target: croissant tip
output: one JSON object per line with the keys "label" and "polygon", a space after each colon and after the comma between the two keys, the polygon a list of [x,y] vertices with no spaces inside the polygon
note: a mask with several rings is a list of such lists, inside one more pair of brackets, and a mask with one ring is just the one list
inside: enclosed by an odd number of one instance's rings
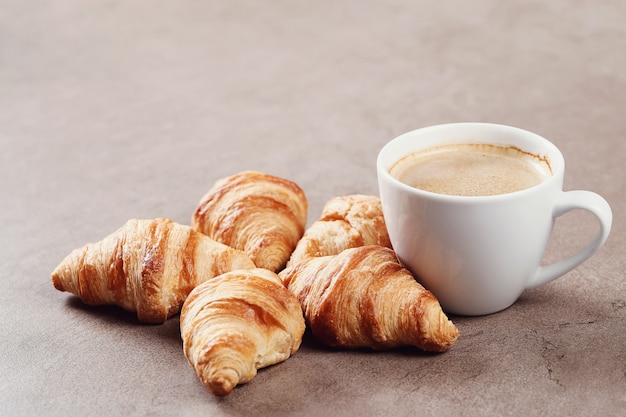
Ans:
{"label": "croissant tip", "polygon": [[231,393],[234,388],[236,384],[227,376],[223,375],[214,377],[211,381],[208,382],[207,387],[214,395],[219,396],[225,396]]}
{"label": "croissant tip", "polygon": [[458,328],[454,325],[452,321],[448,320],[446,324],[447,330],[445,336],[442,336],[442,340],[439,346],[438,352],[446,352],[449,348],[453,346],[460,336],[460,332]]}
{"label": "croissant tip", "polygon": [[54,272],[51,277],[53,285],[57,290],[61,291],[65,291],[65,288],[61,279],[58,273]]}

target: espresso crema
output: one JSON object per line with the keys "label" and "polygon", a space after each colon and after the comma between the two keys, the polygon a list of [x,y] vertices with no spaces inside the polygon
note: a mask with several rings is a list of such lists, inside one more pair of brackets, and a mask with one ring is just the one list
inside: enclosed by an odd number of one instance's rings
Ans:
{"label": "espresso crema", "polygon": [[547,158],[526,152],[512,146],[507,147],[487,144],[456,144],[431,148],[410,154],[397,161],[388,172],[400,181],[412,187],[440,194],[463,196],[485,196],[509,193],[533,187],[553,175]]}

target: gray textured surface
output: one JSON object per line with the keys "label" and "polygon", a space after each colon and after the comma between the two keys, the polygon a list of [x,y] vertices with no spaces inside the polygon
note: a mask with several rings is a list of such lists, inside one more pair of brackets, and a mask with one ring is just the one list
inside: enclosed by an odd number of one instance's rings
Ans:
{"label": "gray textured surface", "polygon": [[[0,276],[0,416],[203,415],[226,416],[401,415],[620,415],[626,407],[625,167],[626,107],[626,3],[622,1],[480,1],[476,2],[400,1],[133,1],[0,1]],[[225,399],[217,399],[204,389],[183,356],[177,317],[160,326],[143,326],[115,308],[90,308],[51,287],[50,272],[72,248],[100,239],[133,217],[167,217],[188,225],[195,205],[216,179],[246,169],[256,169],[295,180],[309,198],[309,223],[317,218],[325,201],[337,195],[357,192],[377,194],[375,159],[381,145],[400,133],[427,125],[456,121],[486,121],[516,125],[546,136],[561,148],[567,161],[565,188],[591,189],[605,196],[614,209],[614,229],[605,247],[589,261],[557,281],[524,294],[516,305],[496,315],[474,318],[453,317],[463,335],[445,355],[426,355],[408,348],[385,352],[325,350],[307,338],[299,352],[286,362],[264,370]],[[572,252],[596,230],[588,215],[574,212],[559,221],[545,260],[556,260]]]}

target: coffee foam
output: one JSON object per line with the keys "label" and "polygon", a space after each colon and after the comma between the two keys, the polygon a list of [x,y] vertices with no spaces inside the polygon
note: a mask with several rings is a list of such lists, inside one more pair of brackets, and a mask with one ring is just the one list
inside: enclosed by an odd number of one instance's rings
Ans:
{"label": "coffee foam", "polygon": [[410,154],[396,162],[389,171],[392,176],[410,186],[435,193],[462,196],[484,196],[511,193],[535,186],[552,175],[551,167],[547,158],[530,153],[513,146],[502,146],[487,144],[459,144],[430,148]]}

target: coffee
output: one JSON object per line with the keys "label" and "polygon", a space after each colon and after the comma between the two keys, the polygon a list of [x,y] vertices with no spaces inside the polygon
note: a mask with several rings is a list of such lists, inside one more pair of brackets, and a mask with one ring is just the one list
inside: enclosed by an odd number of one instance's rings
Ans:
{"label": "coffee", "polygon": [[540,183],[553,174],[546,158],[526,152],[516,147],[485,144],[457,144],[436,147],[423,150],[405,156],[394,164],[388,172],[400,181],[415,188],[441,194],[464,196],[485,196],[510,193],[532,187]]}

